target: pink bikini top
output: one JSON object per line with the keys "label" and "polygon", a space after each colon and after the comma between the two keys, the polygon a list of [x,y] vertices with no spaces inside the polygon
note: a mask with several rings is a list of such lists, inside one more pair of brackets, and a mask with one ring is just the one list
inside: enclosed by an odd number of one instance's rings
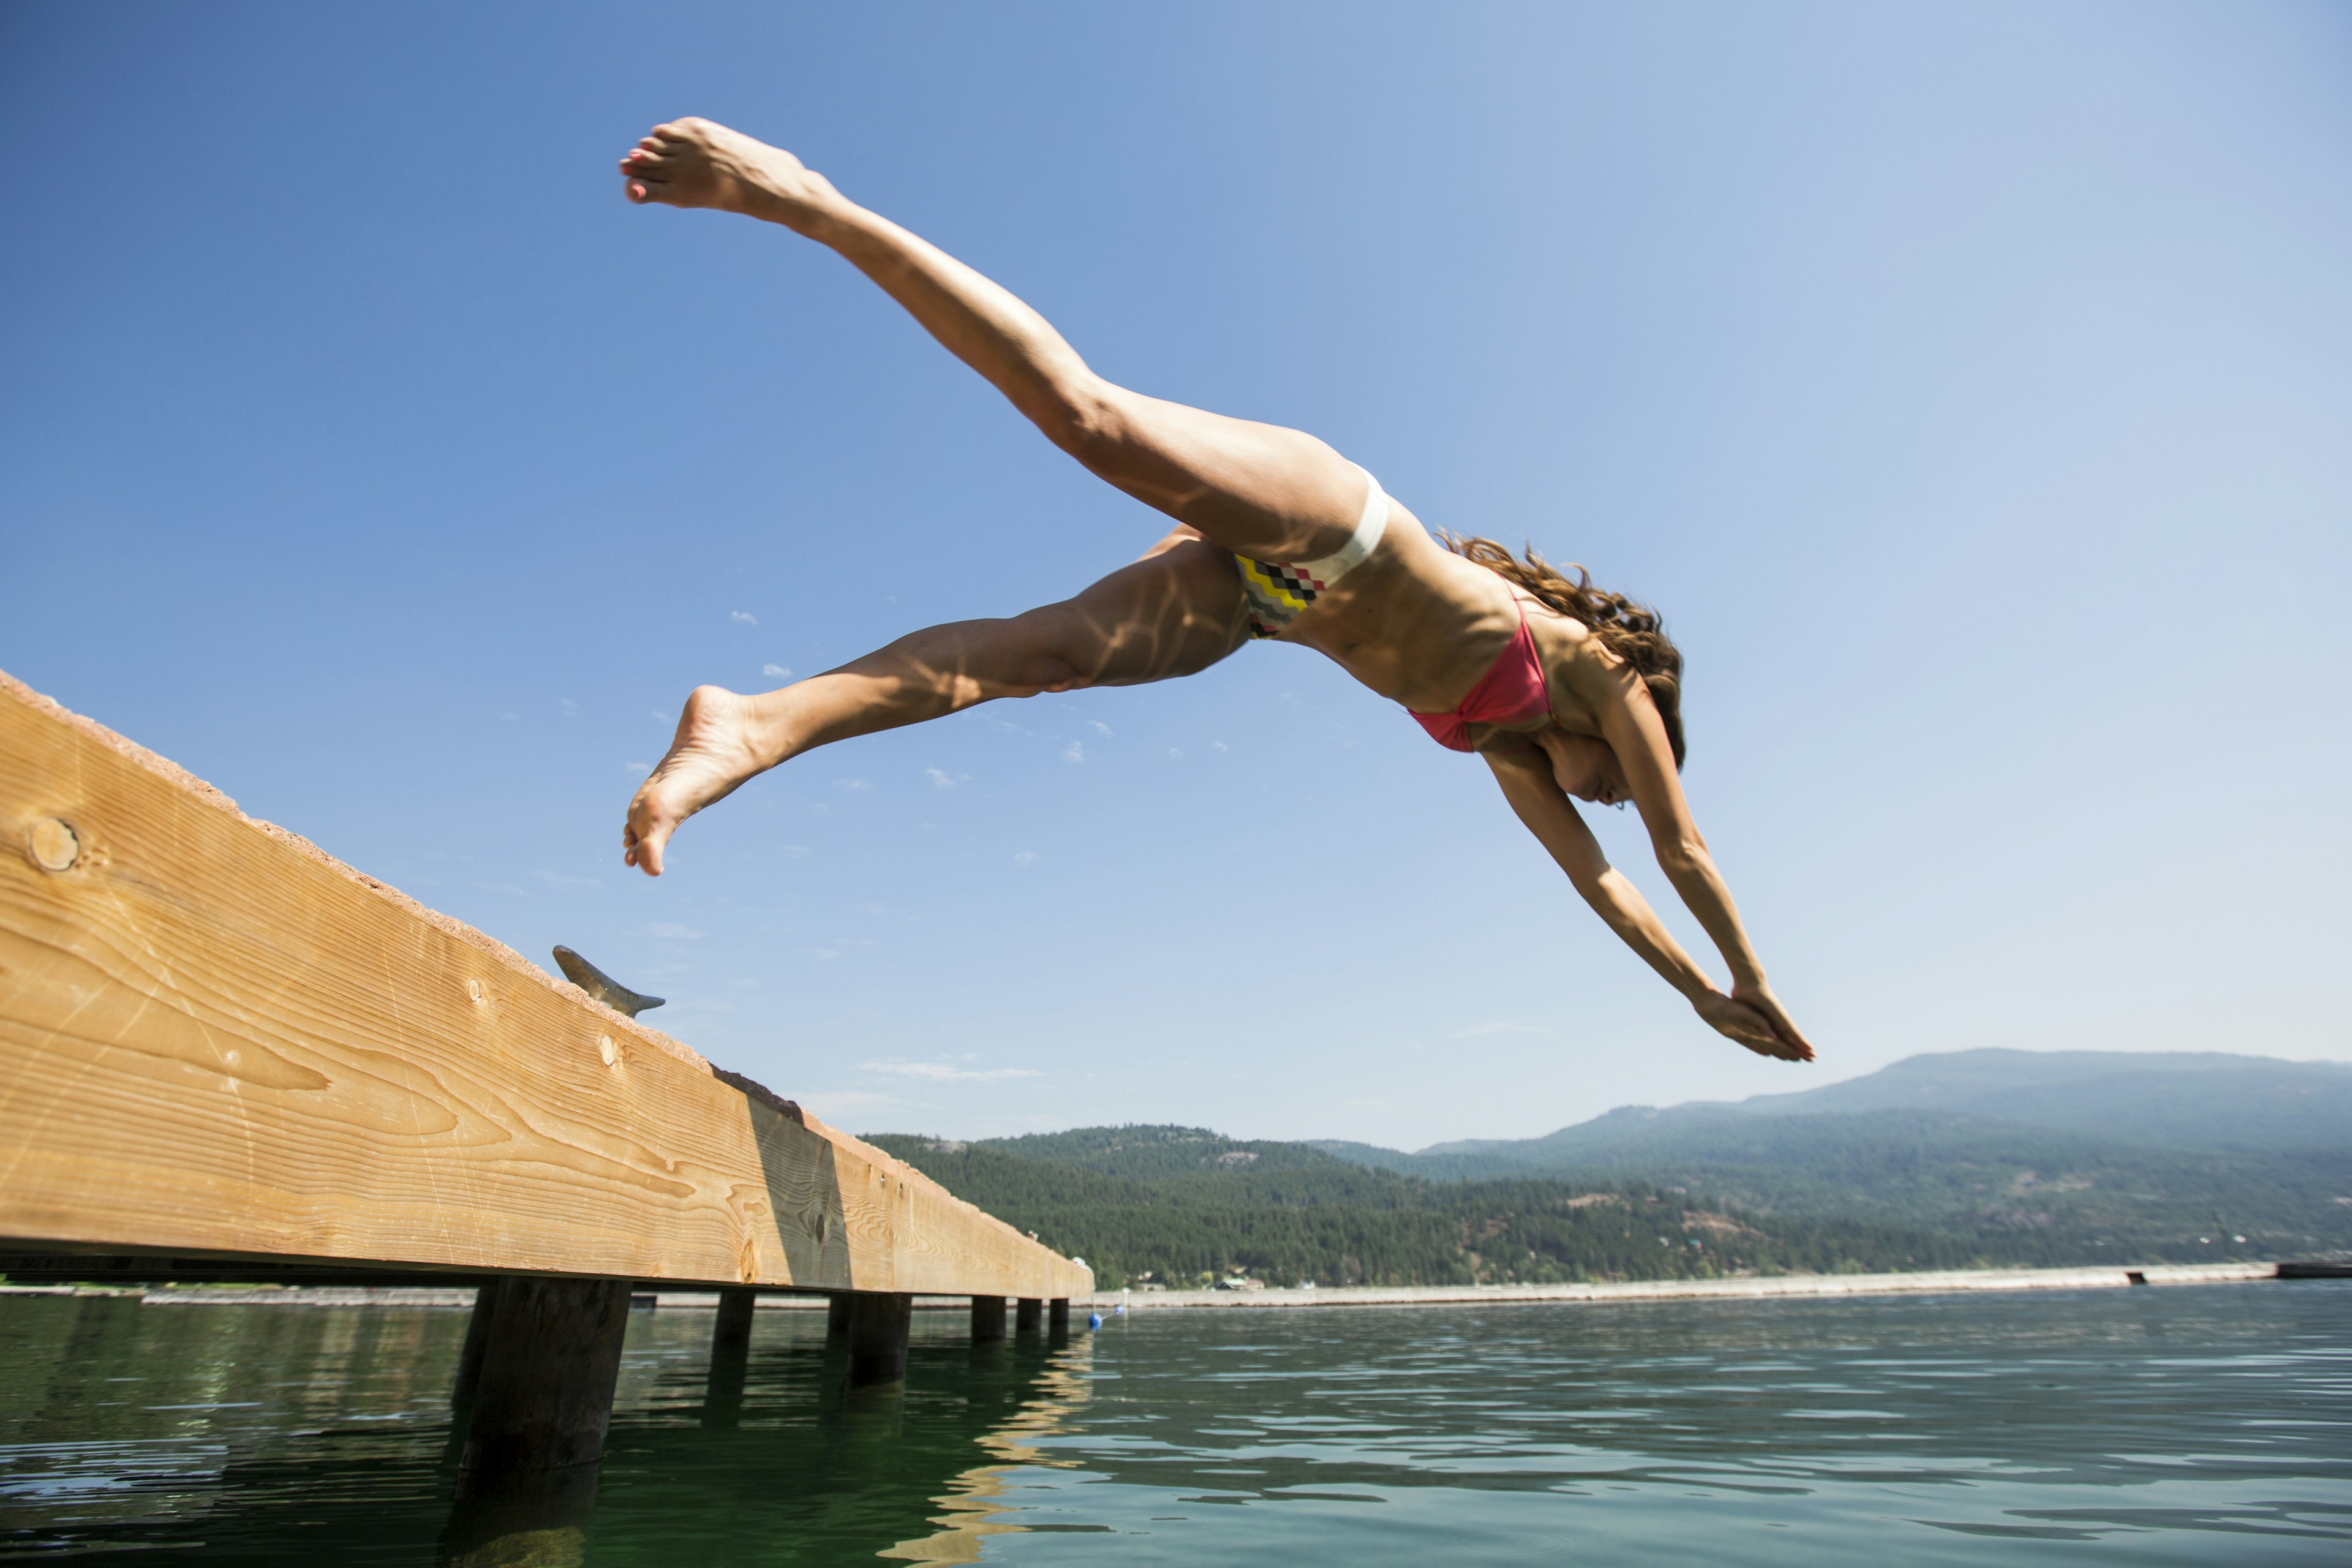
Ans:
{"label": "pink bikini top", "polygon": [[1549,713],[1550,705],[1543,670],[1521,602],[1519,630],[1485,675],[1454,710],[1440,714],[1406,710],[1441,745],[1464,752],[1472,750],[1467,732],[1471,723],[1516,724]]}

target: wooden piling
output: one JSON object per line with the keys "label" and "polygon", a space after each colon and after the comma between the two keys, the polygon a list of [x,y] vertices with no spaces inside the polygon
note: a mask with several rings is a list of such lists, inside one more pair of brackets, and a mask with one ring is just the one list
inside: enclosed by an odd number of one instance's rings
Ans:
{"label": "wooden piling", "polygon": [[905,1377],[911,1321],[912,1295],[901,1292],[860,1291],[848,1293],[851,1301],[849,1332],[849,1382],[853,1386],[900,1381]]}
{"label": "wooden piling", "polygon": [[506,1279],[494,1290],[461,1468],[461,1492],[516,1473],[548,1471],[595,1464],[603,1453],[629,1309],[631,1283],[626,1279]]}
{"label": "wooden piling", "polygon": [[1041,1331],[1044,1303],[1043,1299],[1024,1298],[1017,1299],[1016,1312],[1016,1331],[1021,1334],[1034,1334]]}
{"label": "wooden piling", "polygon": [[1055,1336],[1066,1336],[1069,1329],[1070,1314],[1070,1300],[1066,1298],[1055,1298],[1048,1302],[1048,1333]]}
{"label": "wooden piling", "polygon": [[561,1470],[511,1473],[494,1481],[477,1481],[456,1496],[436,1554],[437,1568],[585,1568],[600,1467],[583,1464]]}
{"label": "wooden piling", "polygon": [[730,1289],[719,1292],[706,1388],[703,1424],[708,1426],[731,1426],[740,1419],[757,1296],[751,1289]]}
{"label": "wooden piling", "polygon": [[461,1418],[471,1409],[478,1389],[499,1280],[489,1280],[478,1287],[461,1352],[451,1398],[452,1409]]}
{"label": "wooden piling", "polygon": [[1006,1299],[1000,1295],[976,1295],[971,1298],[971,1338],[974,1343],[988,1343],[1001,1342],[1006,1338]]}
{"label": "wooden piling", "polygon": [[827,1326],[828,1340],[846,1338],[851,1329],[854,1292],[840,1291],[828,1294]]}

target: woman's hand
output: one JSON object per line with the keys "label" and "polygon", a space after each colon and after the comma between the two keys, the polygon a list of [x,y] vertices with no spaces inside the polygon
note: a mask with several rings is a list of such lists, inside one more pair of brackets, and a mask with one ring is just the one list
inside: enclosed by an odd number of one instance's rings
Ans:
{"label": "woman's hand", "polygon": [[1811,1061],[1816,1057],[1813,1047],[1798,1028],[1768,985],[1761,982],[1736,984],[1729,999],[1755,1012],[1769,1025],[1778,1047],[1764,1052],[1788,1060]]}
{"label": "woman's hand", "polygon": [[1813,1050],[1797,1032],[1769,991],[1760,991],[1764,1005],[1759,1005],[1756,990],[1729,995],[1709,989],[1693,999],[1694,1009],[1712,1028],[1759,1055],[1788,1060],[1811,1060]]}

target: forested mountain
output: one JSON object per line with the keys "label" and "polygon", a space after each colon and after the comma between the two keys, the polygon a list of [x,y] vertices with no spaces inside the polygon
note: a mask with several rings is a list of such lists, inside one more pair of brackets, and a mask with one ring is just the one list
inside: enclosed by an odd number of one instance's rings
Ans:
{"label": "forested mountain", "polygon": [[2177,1145],[2272,1151],[2352,1147],[2352,1064],[2299,1062],[2216,1053],[2034,1052],[1989,1048],[1910,1058],[1865,1077],[1805,1092],[1750,1098],[1728,1108],[1749,1115],[1782,1116],[1894,1109],[1945,1110],[1996,1121]]}
{"label": "forested mountain", "polygon": [[1157,1282],[1189,1288],[1240,1271],[1271,1284],[1400,1285],[1705,1277],[1738,1272],[1828,1271],[1964,1266],[1979,1257],[1969,1242],[1852,1222],[1758,1221],[1713,1210],[1690,1194],[1532,1180],[1445,1184],[1355,1165],[1303,1144],[1234,1142],[1201,1129],[1131,1127],[971,1143],[906,1135],[867,1135],[870,1142],[922,1170],[958,1194],[1093,1266],[1103,1289]]}
{"label": "forested mountain", "polygon": [[1910,1058],[1865,1077],[1802,1092],[1669,1108],[1627,1107],[1536,1140],[1442,1142],[1413,1153],[1323,1141],[1315,1146],[1385,1167],[1453,1178],[1567,1168],[1603,1151],[1626,1152],[1649,1138],[1677,1139],[1730,1118],[1792,1117],[1888,1110],[1940,1111],[1983,1121],[2058,1130],[2136,1144],[2277,1152],[2352,1148],[2352,1066],[2207,1053],[2037,1052],[1990,1048]]}
{"label": "forested mountain", "polygon": [[873,1140],[986,1209],[1093,1263],[1105,1288],[1160,1280],[1185,1286],[1242,1268],[1271,1282],[1409,1284],[1655,1278],[1739,1272],[2281,1258],[2352,1252],[2352,1068],[2243,1057],[1987,1050],[1910,1058],[1868,1077],[1801,1093],[1669,1109],[1625,1108],[1538,1140],[1443,1144],[1412,1154],[1356,1143],[1246,1142],[1176,1125],[1098,1128],[971,1143],[887,1134]]}
{"label": "forested mountain", "polygon": [[1454,1182],[1541,1174],[1574,1181],[1637,1181],[1689,1187],[1761,1213],[1794,1217],[1848,1217],[1954,1234],[2034,1233],[2086,1258],[2157,1246],[2171,1256],[2207,1256],[2238,1234],[2268,1257],[2352,1247],[2352,1068],[2225,1056],[1986,1050],[1909,1058],[1869,1077],[1799,1094],[1657,1110],[1628,1106],[1538,1140],[1442,1144],[1413,1154],[1331,1141],[1316,1147],[1372,1167]]}

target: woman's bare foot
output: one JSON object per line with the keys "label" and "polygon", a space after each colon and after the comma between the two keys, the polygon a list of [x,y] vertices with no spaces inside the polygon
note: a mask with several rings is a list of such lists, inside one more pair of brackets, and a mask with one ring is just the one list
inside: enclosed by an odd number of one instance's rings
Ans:
{"label": "woman's bare foot", "polygon": [[656,126],[620,163],[626,195],[632,202],[731,211],[794,226],[822,202],[837,195],[824,178],[806,169],[795,156],[712,121],[690,117]]}
{"label": "woman's bare foot", "polygon": [[685,818],[728,795],[748,779],[774,763],[764,755],[755,699],[706,684],[688,695],[671,747],[632,800],[624,830],[625,863],[638,867],[653,877],[662,874],[666,841]]}

